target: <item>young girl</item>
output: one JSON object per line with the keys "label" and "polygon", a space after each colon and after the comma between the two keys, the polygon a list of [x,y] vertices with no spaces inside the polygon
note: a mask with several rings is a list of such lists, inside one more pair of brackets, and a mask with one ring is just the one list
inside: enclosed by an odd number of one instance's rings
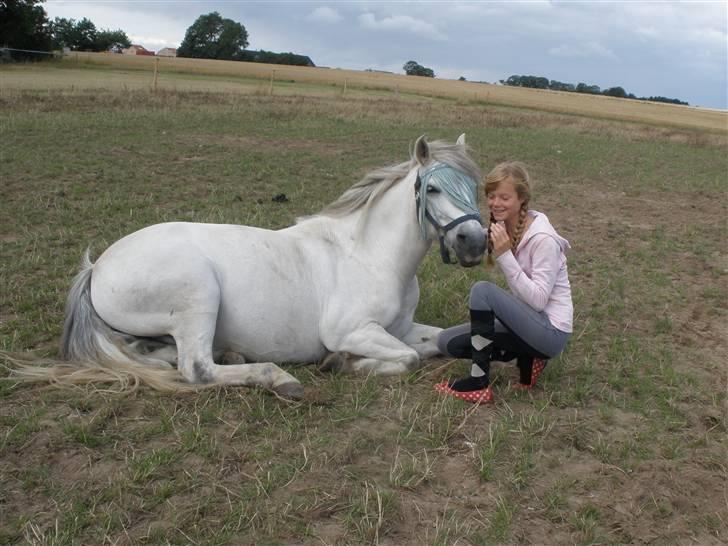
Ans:
{"label": "young girl", "polygon": [[506,162],[496,166],[486,177],[485,193],[490,213],[488,248],[488,263],[493,264],[493,255],[506,278],[511,294],[489,282],[478,282],[470,290],[470,322],[444,330],[437,339],[441,353],[457,358],[472,358],[471,376],[449,382],[443,382],[435,386],[437,391],[474,403],[488,403],[494,400],[489,378],[490,362],[517,359],[521,382],[515,387],[529,389],[533,387],[550,358],[562,352],[571,334],[573,309],[565,253],[570,248],[568,241],[557,234],[545,214],[528,209],[531,196],[528,173],[520,162]]}

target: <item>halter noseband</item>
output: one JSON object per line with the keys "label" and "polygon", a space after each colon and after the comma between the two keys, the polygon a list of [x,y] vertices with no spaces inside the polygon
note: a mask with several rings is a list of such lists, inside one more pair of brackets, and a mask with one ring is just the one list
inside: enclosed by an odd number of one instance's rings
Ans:
{"label": "halter noseband", "polygon": [[[449,250],[445,245],[444,238],[448,231],[462,223],[471,220],[475,220],[482,224],[482,220],[480,214],[472,213],[461,216],[453,220],[444,226],[440,225],[430,212],[429,208],[425,207],[424,216],[430,222],[437,232],[440,248],[440,253],[442,260],[445,264],[450,264],[454,263],[451,259]],[[415,199],[417,211],[417,217],[420,218],[421,196],[422,181],[418,170],[414,187],[415,191]]]}

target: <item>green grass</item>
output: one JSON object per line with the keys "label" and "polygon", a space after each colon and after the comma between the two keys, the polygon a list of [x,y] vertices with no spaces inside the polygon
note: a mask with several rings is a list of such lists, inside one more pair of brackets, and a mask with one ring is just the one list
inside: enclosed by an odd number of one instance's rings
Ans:
{"label": "green grass", "polygon": [[495,510],[492,517],[488,531],[489,537],[496,543],[502,543],[507,542],[509,532],[516,509],[511,503],[499,496],[495,503]]}
{"label": "green grass", "polygon": [[[404,160],[412,141],[421,134],[453,140],[464,131],[483,170],[506,158],[527,161],[534,179],[534,208],[545,211],[573,247],[568,263],[575,305],[575,332],[565,353],[550,362],[536,390],[518,394],[507,386],[518,377],[513,365],[494,366],[496,406],[478,408],[436,395],[433,383],[468,371],[468,362],[439,360],[428,368],[398,379],[320,374],[313,365],[290,368],[307,390],[303,402],[287,403],[259,390],[231,388],[167,396],[144,389],[123,396],[90,389],[67,391],[0,383],[0,543],[42,543],[369,544],[638,543],[726,542],[726,398],[721,326],[726,320],[724,194],[728,144],[715,136],[473,104],[408,98],[238,95],[228,92],[76,92],[2,91],[0,115],[2,186],[0,242],[0,350],[55,355],[67,288],[86,246],[96,255],[119,237],[147,225],[170,220],[241,223],[277,229],[319,210],[371,168]],[[420,268],[421,303],[416,315],[419,321],[445,327],[466,320],[469,285],[482,278],[504,284],[497,269],[460,269],[440,263],[434,249]],[[270,200],[280,192],[290,197],[286,204]]]}

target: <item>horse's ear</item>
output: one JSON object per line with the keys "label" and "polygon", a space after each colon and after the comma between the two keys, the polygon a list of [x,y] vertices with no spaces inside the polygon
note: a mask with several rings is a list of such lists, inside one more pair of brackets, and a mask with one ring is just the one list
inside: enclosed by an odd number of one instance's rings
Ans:
{"label": "horse's ear", "polygon": [[415,157],[420,165],[424,165],[429,162],[430,158],[430,154],[429,147],[427,143],[424,134],[417,139],[415,146]]}
{"label": "horse's ear", "polygon": [[456,142],[457,145],[466,145],[465,136],[465,132],[458,137],[458,138]]}

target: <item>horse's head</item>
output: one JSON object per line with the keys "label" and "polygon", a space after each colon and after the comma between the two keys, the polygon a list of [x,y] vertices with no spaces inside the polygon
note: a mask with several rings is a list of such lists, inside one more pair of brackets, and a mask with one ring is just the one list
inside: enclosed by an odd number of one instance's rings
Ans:
{"label": "horse's head", "polygon": [[415,159],[417,163],[417,178],[415,184],[415,196],[417,204],[418,219],[424,236],[436,234],[439,240],[442,259],[446,263],[451,263],[450,250],[454,251],[459,264],[465,267],[470,267],[480,263],[486,247],[486,238],[477,203],[478,199],[477,180],[457,165],[471,163],[465,151],[465,142],[464,135],[460,135],[455,146],[436,155],[431,153],[430,147],[424,137],[420,137],[415,144]]}

